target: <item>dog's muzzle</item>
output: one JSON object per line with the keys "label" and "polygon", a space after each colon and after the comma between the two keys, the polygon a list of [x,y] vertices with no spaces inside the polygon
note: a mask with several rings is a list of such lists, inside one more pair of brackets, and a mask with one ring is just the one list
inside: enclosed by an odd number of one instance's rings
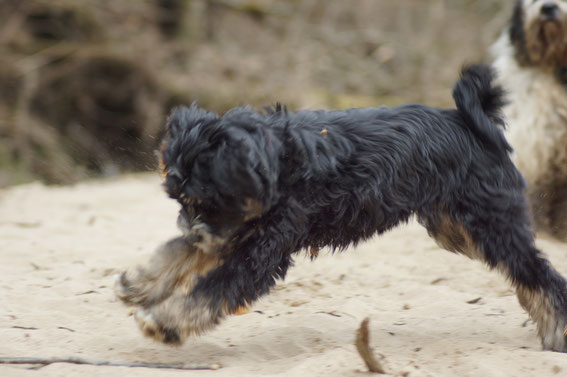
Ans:
{"label": "dog's muzzle", "polygon": [[540,9],[540,13],[542,17],[546,20],[556,20],[559,18],[561,11],[559,7],[556,3],[552,1],[548,1],[543,4]]}
{"label": "dog's muzzle", "polygon": [[553,16],[557,13],[559,12],[559,8],[557,4],[553,2],[549,1],[549,2],[544,3],[541,7],[540,11],[542,15],[547,16]]}

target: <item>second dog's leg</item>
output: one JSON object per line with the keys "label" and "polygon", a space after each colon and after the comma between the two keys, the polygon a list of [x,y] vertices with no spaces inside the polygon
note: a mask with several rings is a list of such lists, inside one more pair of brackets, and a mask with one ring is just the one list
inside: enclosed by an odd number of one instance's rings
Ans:
{"label": "second dog's leg", "polygon": [[567,183],[563,183],[560,185],[556,185],[555,190],[553,203],[551,205],[551,209],[549,213],[549,219],[550,223],[549,225],[551,234],[562,241],[567,241]]}

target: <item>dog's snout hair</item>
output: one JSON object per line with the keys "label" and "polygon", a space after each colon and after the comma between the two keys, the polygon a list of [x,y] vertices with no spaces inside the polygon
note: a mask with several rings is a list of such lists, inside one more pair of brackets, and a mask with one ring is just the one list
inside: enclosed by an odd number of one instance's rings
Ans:
{"label": "dog's snout hair", "polygon": [[516,60],[522,66],[537,67],[551,71],[567,65],[567,40],[565,36],[567,31],[567,2],[555,0],[517,0],[514,9],[508,32],[509,41],[512,43]]}

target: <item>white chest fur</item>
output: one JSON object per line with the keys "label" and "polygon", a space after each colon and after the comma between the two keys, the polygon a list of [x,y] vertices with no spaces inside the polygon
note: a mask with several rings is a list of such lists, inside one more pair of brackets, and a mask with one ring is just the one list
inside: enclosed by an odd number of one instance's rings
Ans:
{"label": "white chest fur", "polygon": [[514,149],[513,160],[526,179],[530,187],[543,180],[552,179],[549,175],[559,173],[567,177],[567,89],[552,74],[544,72],[536,68],[520,67],[514,57],[514,52],[507,35],[503,35],[493,47],[493,65],[498,73],[500,82],[506,90],[509,103],[504,110],[508,126],[506,137]]}

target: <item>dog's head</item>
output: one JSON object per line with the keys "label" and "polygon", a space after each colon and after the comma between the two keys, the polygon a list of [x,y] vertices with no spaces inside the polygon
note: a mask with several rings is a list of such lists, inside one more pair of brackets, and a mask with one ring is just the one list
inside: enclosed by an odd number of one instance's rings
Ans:
{"label": "dog's head", "polygon": [[269,130],[264,126],[262,116],[248,108],[238,108],[220,117],[193,104],[189,107],[181,107],[174,109],[167,122],[167,128],[161,150],[161,165],[165,180],[164,185],[167,193],[182,205],[177,222],[187,240],[206,252],[222,252],[228,242],[236,236],[243,225],[258,218],[274,204],[277,199],[276,185],[278,174],[277,140],[270,136]]}
{"label": "dog's head", "polygon": [[567,1],[557,0],[517,0],[510,26],[510,38],[516,50],[516,57],[521,65],[536,66],[553,69],[567,65]]}

